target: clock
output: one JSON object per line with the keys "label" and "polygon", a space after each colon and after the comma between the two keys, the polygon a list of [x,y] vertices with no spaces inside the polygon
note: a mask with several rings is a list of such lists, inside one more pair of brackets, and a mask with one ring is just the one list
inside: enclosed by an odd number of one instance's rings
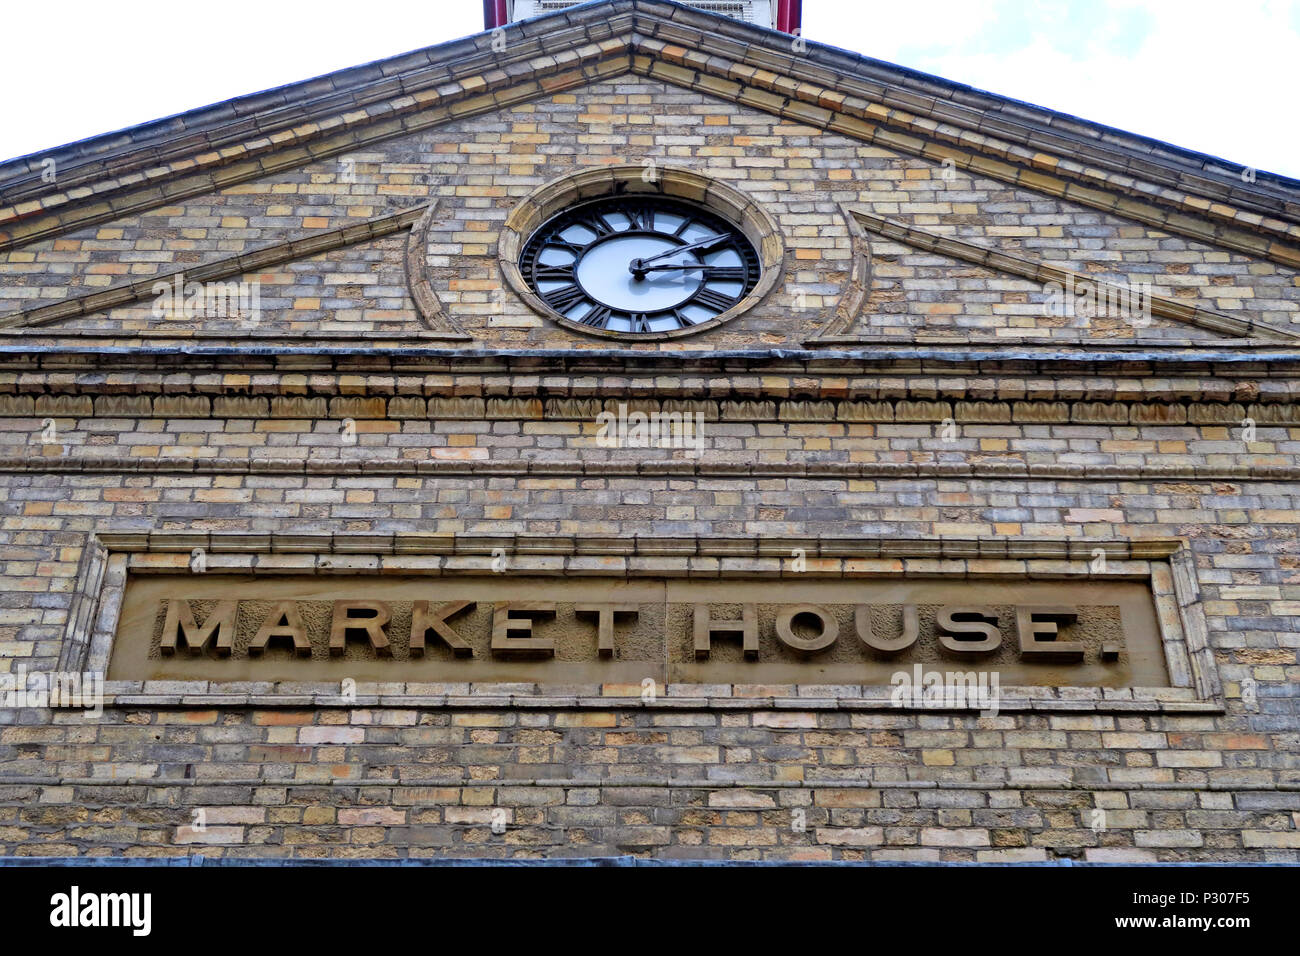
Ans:
{"label": "clock", "polygon": [[524,243],[517,263],[524,282],[557,320],[584,331],[605,335],[658,337],[713,322],[746,299],[763,277],[763,264],[742,228],[710,209],[676,198],[651,193],[603,197],[572,205],[542,223]]}

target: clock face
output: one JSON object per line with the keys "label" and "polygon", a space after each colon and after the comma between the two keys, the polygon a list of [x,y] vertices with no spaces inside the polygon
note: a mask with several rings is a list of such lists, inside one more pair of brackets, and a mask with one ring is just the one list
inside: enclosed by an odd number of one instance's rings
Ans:
{"label": "clock face", "polygon": [[543,224],[525,243],[518,267],[531,289],[562,320],[588,331],[628,335],[673,332],[710,322],[740,303],[755,287],[761,276],[760,262],[751,243],[739,228],[712,211],[678,200],[653,196],[620,196],[589,201],[573,206]]}

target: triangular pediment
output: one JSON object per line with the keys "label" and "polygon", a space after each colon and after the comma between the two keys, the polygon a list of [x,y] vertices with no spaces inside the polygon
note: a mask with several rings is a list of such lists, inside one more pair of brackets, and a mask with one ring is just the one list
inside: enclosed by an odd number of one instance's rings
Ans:
{"label": "triangular pediment", "polygon": [[[1300,268],[1300,183],[1239,167],[874,61],[677,5],[649,0],[614,0],[603,7],[586,7],[301,83],[0,165],[0,256],[52,243],[105,223],[118,225],[204,196],[226,196],[349,157],[382,152],[424,132],[460,126],[611,83],[653,82],[891,156],[1031,194],[1284,270]],[[822,312],[798,337],[813,346],[880,339],[881,269],[872,274],[871,249],[900,243],[952,266],[998,276],[1007,301],[991,303],[1010,317],[1020,305],[1019,332],[990,323],[972,334],[950,319],[960,296],[908,318],[902,340],[941,336],[1035,341],[1112,340],[1166,344],[1180,334],[1192,342],[1280,342],[1296,337],[1284,325],[1249,308],[1224,309],[1158,291],[1152,298],[1153,319],[1139,335],[1114,335],[1102,324],[1083,336],[1066,322],[1024,322],[1046,285],[1080,279],[1108,285],[1106,265],[1078,262],[1068,269],[1006,243],[960,240],[945,220],[898,215],[896,203],[854,205],[848,218],[861,237],[841,276],[816,275],[818,287],[837,282],[840,291],[814,296]],[[232,279],[327,255],[331,249],[384,240],[366,228],[405,235],[405,312],[423,336],[459,341],[469,338],[426,266],[432,259],[418,239],[429,218],[415,206],[438,199],[432,188],[392,198],[361,222],[290,231],[271,241],[247,241],[239,256],[205,255],[185,271]],[[138,307],[161,275],[25,304],[0,316],[1,327],[76,328],[80,319]],[[802,313],[803,292],[791,287],[781,300]],[[52,184],[43,181],[46,160],[60,171]],[[783,345],[759,326],[755,340]],[[359,295],[357,309],[383,312]],[[396,261],[400,240],[394,237],[386,252]]]}

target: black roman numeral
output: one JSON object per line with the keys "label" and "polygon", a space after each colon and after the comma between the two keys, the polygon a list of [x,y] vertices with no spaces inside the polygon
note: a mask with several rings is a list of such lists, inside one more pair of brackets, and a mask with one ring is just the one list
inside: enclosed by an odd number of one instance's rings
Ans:
{"label": "black roman numeral", "polygon": [[599,305],[594,305],[594,307],[578,320],[581,324],[599,328],[606,328],[611,314],[611,310],[605,306]]}
{"label": "black roman numeral", "polygon": [[574,255],[575,259],[583,254],[588,246],[581,245],[571,242],[556,235],[545,241],[545,246],[554,247],[566,251]]}
{"label": "black roman numeral", "polygon": [[635,230],[654,231],[655,210],[646,207],[627,207],[621,211],[629,218],[630,229]]}
{"label": "black roman numeral", "polygon": [[698,292],[691,302],[720,313],[731,308],[738,300],[708,288],[704,288]]}
{"label": "black roman numeral", "polygon": [[738,266],[730,266],[724,267],[706,266],[707,274],[710,280],[729,280],[743,281],[746,277],[746,268]]}
{"label": "black roman numeral", "polygon": [[536,266],[534,270],[534,277],[537,282],[556,281],[574,283],[575,279],[574,264],[562,265],[545,264]]}
{"label": "black roman numeral", "polygon": [[648,315],[643,313],[634,313],[630,315],[631,333],[648,333],[652,331],[650,327]]}
{"label": "black roman numeral", "polygon": [[565,312],[571,309],[580,302],[585,300],[585,293],[576,284],[541,294],[542,298],[554,309],[559,312]]}
{"label": "black roman numeral", "polygon": [[580,220],[576,223],[596,233],[597,237],[603,237],[610,234],[615,230],[598,214],[593,214]]}

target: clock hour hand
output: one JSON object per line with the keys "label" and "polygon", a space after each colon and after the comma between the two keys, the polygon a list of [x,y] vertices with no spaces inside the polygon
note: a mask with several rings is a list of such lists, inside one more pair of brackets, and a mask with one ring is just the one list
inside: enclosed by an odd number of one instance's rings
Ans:
{"label": "clock hour hand", "polygon": [[671,249],[659,254],[642,259],[634,259],[629,265],[629,271],[637,278],[643,278],[648,264],[681,253],[709,247],[730,238],[728,235],[723,234],[712,236],[694,243],[681,246]]}

